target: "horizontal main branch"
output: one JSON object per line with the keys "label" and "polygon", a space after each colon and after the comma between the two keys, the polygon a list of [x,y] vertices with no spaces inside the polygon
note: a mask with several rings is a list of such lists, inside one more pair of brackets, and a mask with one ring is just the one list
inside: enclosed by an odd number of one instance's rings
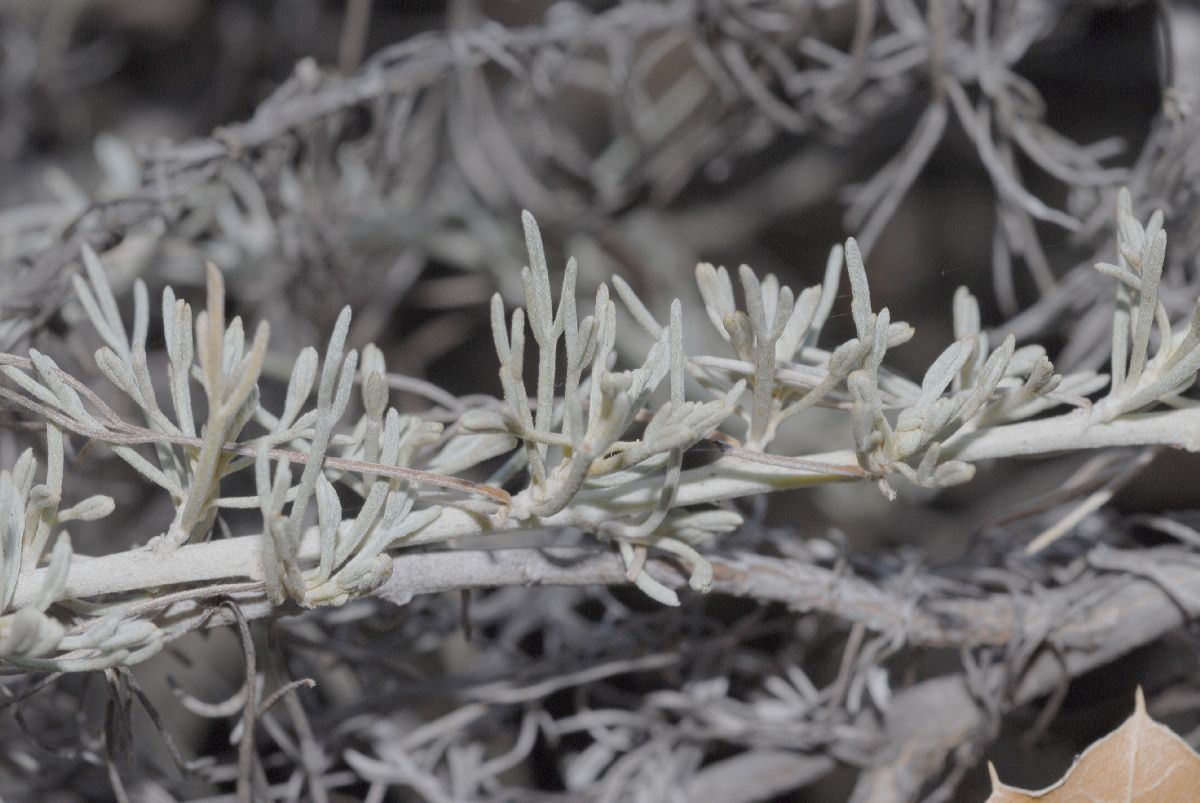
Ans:
{"label": "horizontal main branch", "polygon": [[[1195,451],[1200,450],[1200,407],[1129,416],[1108,423],[1092,422],[1087,410],[968,434],[951,440],[945,449],[957,459],[969,461],[1110,447],[1158,444]],[[259,556],[261,535],[250,535],[183,546],[172,551],[157,551],[146,547],[112,555],[73,559],[63,597],[80,599],[190,583],[263,579]],[[582,491],[571,507],[553,516],[541,518],[528,514],[528,490],[513,497],[513,516],[500,528],[481,515],[446,506],[436,520],[400,544],[409,547],[499,531],[514,532],[566,527],[592,528],[615,516],[650,510],[657,502],[661,480],[651,477],[614,488]],[[681,507],[708,503],[848,479],[837,473],[826,474],[724,456],[709,464],[683,472],[675,504]],[[44,583],[46,568],[22,573],[13,604],[15,609],[30,602]],[[852,451],[806,456],[805,461],[840,466],[856,462]],[[314,561],[320,553],[316,528],[307,532],[298,555],[302,561]]]}

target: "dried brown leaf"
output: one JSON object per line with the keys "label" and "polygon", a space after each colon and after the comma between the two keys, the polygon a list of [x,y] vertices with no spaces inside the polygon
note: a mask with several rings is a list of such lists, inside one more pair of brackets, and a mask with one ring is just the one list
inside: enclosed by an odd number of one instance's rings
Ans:
{"label": "dried brown leaf", "polygon": [[1088,748],[1058,783],[1039,791],[1027,791],[1008,786],[1000,782],[994,767],[988,764],[994,789],[987,803],[1145,803],[1200,800],[1200,755],[1171,730],[1148,716],[1141,688],[1137,690],[1135,712],[1117,729]]}

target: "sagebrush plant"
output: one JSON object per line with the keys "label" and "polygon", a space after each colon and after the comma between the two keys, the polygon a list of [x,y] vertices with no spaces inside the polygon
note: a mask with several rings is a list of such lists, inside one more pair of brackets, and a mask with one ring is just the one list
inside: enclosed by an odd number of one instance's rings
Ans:
{"label": "sagebrush plant", "polygon": [[[261,585],[272,604],[339,605],[377,589],[393,571],[388,551],[506,530],[577,528],[616,545],[630,581],[662,604],[678,605],[678,596],[642,570],[648,549],[671,551],[691,569],[690,586],[706,591],[713,573],[701,550],[713,539],[737,530],[741,516],[712,502],[821,483],[871,480],[889,497],[897,479],[933,489],[967,482],[982,459],[1112,446],[1153,444],[1200,449],[1200,412],[1185,394],[1200,367],[1200,306],[1177,328],[1157,296],[1167,242],[1159,213],[1140,224],[1124,191],[1117,211],[1118,259],[1096,269],[1117,280],[1110,374],[1057,374],[1041,346],[988,342],[974,297],[960,287],[953,306],[955,339],[917,384],[884,367],[887,352],[914,337],[913,328],[872,307],[865,265],[854,239],[832,250],[822,284],[797,293],[743,265],[737,272],[741,304],[729,271],[702,263],[695,271],[707,318],[731,347],[727,355],[688,355],[681,304],[674,302],[664,323],[616,276],[614,292],[651,343],[641,366],[618,370],[614,348],[618,310],[607,285],[601,283],[586,315],[576,297],[576,263],[567,262],[556,304],[541,238],[532,214],[522,216],[530,261],[522,273],[526,305],[508,314],[498,293],[490,313],[504,399],[471,406],[449,427],[389,407],[389,375],[379,348],[346,349],[350,309],[340,314],[322,359],[312,347],[298,354],[280,411],[265,409],[258,391],[270,330],[260,323],[249,343],[240,317],[226,321],[221,273],[208,266],[206,308],[196,314],[167,287],[160,308],[168,360],[164,376],[155,377],[145,357],[151,310],[145,285],[134,286],[132,325],[124,322],[100,260],[85,247],[75,293],[104,345],[95,354],[96,365],[140,411],[143,421],[132,424],[44,354],[0,355],[1,396],[35,414],[46,426],[46,468],[41,482],[32,448],[0,475],[0,659],[14,667],[70,672],[138,663],[178,635],[206,623],[205,600],[215,603],[237,580]],[[73,554],[65,524],[109,515],[115,503],[103,495],[74,501],[64,471],[64,441],[71,436],[103,444],[169,496],[176,513],[164,533],[127,552],[88,558]],[[853,448],[824,454],[784,455],[768,451],[781,427],[804,427],[804,411],[818,405],[844,411],[852,425]],[[818,344],[845,270],[850,287],[854,337],[832,347]],[[223,538],[213,532],[221,508],[258,508],[263,519],[259,533]],[[221,482],[237,472],[254,472],[254,496],[223,496]],[[684,454],[701,443],[718,458],[685,470]],[[526,386],[527,332],[537,355],[534,388]],[[344,515],[342,496],[358,499],[354,515]]]}

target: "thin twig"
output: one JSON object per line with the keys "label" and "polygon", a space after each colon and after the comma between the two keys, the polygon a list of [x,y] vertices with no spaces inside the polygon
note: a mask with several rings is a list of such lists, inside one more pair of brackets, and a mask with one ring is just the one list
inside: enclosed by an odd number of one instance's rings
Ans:
{"label": "thin twig", "polygon": [[[122,420],[86,386],[65,372],[55,369],[54,375],[88,398],[100,411],[103,422],[118,432],[89,427],[58,411],[5,387],[0,387],[0,395],[28,410],[58,424],[63,428],[100,442],[123,445],[167,443],[199,449],[204,443],[202,438],[162,432],[130,424]],[[451,476],[405,467],[327,456],[321,464],[326,467],[358,473],[374,474],[418,482],[489,497],[505,508],[511,507],[511,495],[502,489]],[[307,454],[293,450],[274,448],[267,451],[270,459],[285,459],[292,463],[305,464],[310,460]],[[258,452],[255,444],[226,442],[221,447],[223,451],[250,457],[256,457]],[[9,354],[0,354],[0,365],[13,365],[32,371],[33,366],[30,360]]]}

